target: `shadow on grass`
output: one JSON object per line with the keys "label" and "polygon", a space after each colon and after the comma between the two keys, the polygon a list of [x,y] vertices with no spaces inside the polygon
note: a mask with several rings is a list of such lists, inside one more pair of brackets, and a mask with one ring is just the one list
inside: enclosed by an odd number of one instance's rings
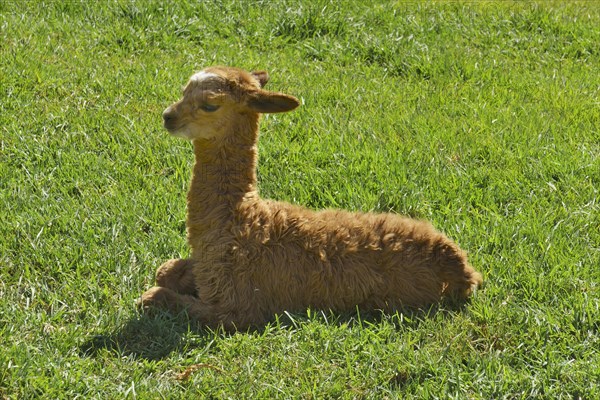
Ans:
{"label": "shadow on grass", "polygon": [[[158,360],[166,357],[174,351],[186,352],[189,347],[203,347],[210,336],[214,337],[215,333],[205,329],[199,328],[183,314],[179,315],[172,315],[164,312],[149,314],[140,314],[113,332],[98,334],[90,338],[81,345],[79,349],[81,356],[94,357],[104,350],[115,353],[121,356],[132,356],[139,359]],[[195,340],[189,341],[182,339],[192,331]]]}
{"label": "shadow on grass", "polygon": [[[440,303],[434,304],[427,308],[408,308],[400,309],[395,312],[387,312],[379,310],[367,311],[360,311],[337,313],[332,311],[314,310],[309,310],[303,313],[285,313],[279,316],[269,325],[284,329],[301,329],[303,324],[314,322],[323,323],[328,325],[347,326],[351,328],[359,326],[371,326],[386,323],[392,323],[397,329],[416,328],[426,321],[434,318],[452,319],[458,314],[467,310],[470,299],[465,301],[454,301],[447,299],[443,299]],[[257,331],[263,332],[264,328]]]}
{"label": "shadow on grass", "polygon": [[[417,328],[423,322],[436,316],[450,319],[465,309],[467,303],[456,303],[444,301],[425,309],[410,309],[400,310],[394,313],[386,313],[381,311],[336,313],[331,311],[313,310],[296,313],[283,313],[264,326],[234,333],[227,333],[222,329],[215,331],[203,327],[188,318],[186,314],[172,315],[165,311],[159,311],[148,314],[144,313],[138,315],[113,332],[93,336],[80,346],[80,352],[82,356],[94,357],[104,350],[123,356],[129,356],[150,360],[158,360],[166,357],[173,352],[185,352],[194,347],[203,347],[217,336],[226,336],[234,334],[263,334],[280,330],[303,330],[307,324],[318,323],[327,325],[355,327],[366,325],[372,326],[383,323],[393,323],[398,329]],[[186,336],[191,336],[192,340],[182,340]]]}

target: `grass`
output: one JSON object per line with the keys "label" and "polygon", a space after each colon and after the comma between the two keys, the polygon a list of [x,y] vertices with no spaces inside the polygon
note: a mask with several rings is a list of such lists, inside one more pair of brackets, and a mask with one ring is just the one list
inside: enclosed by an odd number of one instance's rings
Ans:
{"label": "grass", "polygon": [[[600,73],[600,4],[596,2],[446,2],[210,1],[4,2],[0,6],[0,398],[419,398],[600,399]],[[216,63],[271,71],[270,88],[299,96],[304,105],[295,112],[263,118],[259,174],[262,195],[318,208],[332,207],[402,213],[429,220],[468,250],[473,264],[485,275],[486,285],[462,311],[443,306],[420,312],[379,316],[335,315],[308,310],[305,315],[284,315],[261,331],[231,335],[189,327],[185,318],[163,314],[152,317],[136,313],[134,300],[153,283],[154,270],[165,259],[188,255],[185,239],[185,198],[192,160],[190,144],[169,137],[161,127],[160,112],[180,95],[180,88],[193,71]]]}

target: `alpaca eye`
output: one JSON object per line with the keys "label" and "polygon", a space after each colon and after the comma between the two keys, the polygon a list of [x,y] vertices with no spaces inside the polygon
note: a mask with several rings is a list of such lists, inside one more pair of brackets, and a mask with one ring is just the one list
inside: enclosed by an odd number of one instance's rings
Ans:
{"label": "alpaca eye", "polygon": [[203,104],[199,107],[204,111],[209,112],[213,112],[219,109],[221,107],[217,105]]}

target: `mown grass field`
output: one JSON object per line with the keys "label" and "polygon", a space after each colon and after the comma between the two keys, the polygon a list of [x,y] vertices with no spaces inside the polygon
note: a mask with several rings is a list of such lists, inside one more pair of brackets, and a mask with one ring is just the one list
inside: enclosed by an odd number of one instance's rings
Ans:
{"label": "mown grass field", "polygon": [[[549,2],[257,1],[2,1],[0,12],[0,398],[282,398],[600,399],[600,2]],[[170,137],[161,127],[161,111],[179,97],[182,85],[194,71],[215,63],[270,71],[269,88],[298,96],[304,105],[292,113],[263,118],[259,173],[262,196],[318,208],[339,207],[353,210],[395,212],[427,219],[469,251],[472,264],[485,275],[486,284],[462,310],[452,309],[443,304],[430,310],[381,316],[337,315],[310,310],[306,314],[283,316],[260,332],[232,334],[192,329],[183,316],[139,314],[133,303],[153,282],[155,268],[168,258],[186,257],[185,198],[193,158],[190,143]]]}

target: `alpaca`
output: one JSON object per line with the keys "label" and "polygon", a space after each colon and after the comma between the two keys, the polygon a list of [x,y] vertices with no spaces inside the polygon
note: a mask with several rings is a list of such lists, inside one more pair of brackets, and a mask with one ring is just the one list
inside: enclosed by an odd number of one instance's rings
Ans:
{"label": "alpaca", "polygon": [[250,72],[230,67],[211,67],[193,75],[183,90],[183,98],[166,109],[163,114],[164,126],[170,134],[192,141],[195,157],[191,185],[187,198],[187,237],[191,252],[190,259],[170,259],[157,270],[155,286],[144,293],[140,301],[141,308],[162,307],[174,312],[187,311],[190,318],[210,327],[222,326],[229,331],[261,326],[283,311],[303,312],[310,308],[335,311],[375,310],[392,311],[404,307],[421,307],[437,302],[444,296],[465,300],[482,281],[481,275],[470,266],[464,252],[453,242],[426,222],[391,214],[357,213],[331,209],[315,211],[287,203],[259,198],[256,175],[258,130],[261,113],[289,112],[299,105],[298,100],[290,95],[263,90],[269,76],[265,71]]}

